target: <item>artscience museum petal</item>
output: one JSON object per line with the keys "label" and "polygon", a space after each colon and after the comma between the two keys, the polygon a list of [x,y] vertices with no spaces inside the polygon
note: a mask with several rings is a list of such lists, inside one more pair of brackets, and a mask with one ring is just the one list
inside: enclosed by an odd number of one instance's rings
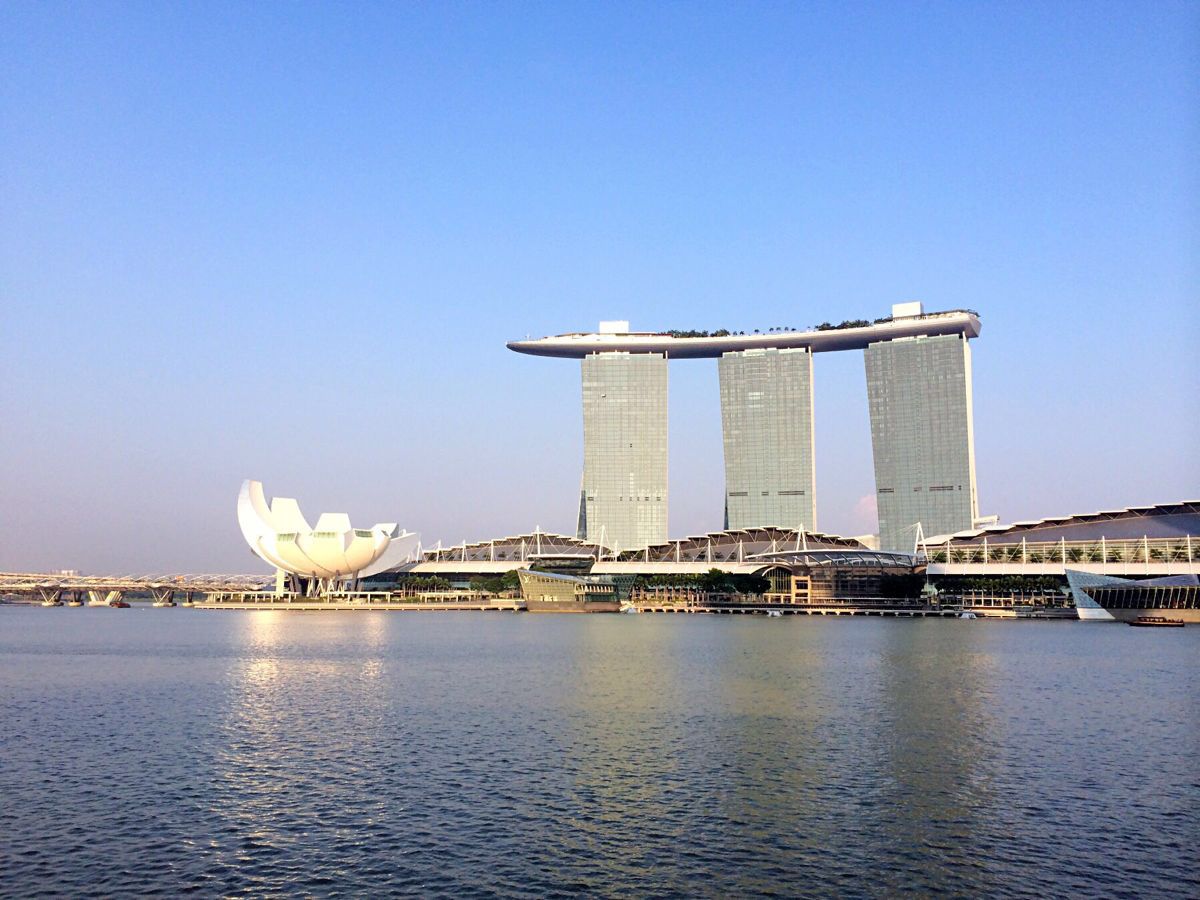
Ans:
{"label": "artscience museum petal", "polygon": [[271,566],[308,581],[314,590],[331,587],[340,581],[349,581],[369,572],[379,563],[392,564],[395,554],[388,550],[402,550],[415,544],[416,535],[399,529],[396,523],[379,523],[368,529],[354,529],[345,513],[324,513],[319,517],[315,528],[309,526],[296,500],[289,498],[273,498],[268,505],[261,482],[246,479],[242,485],[238,500],[238,520],[244,537],[253,552]]}

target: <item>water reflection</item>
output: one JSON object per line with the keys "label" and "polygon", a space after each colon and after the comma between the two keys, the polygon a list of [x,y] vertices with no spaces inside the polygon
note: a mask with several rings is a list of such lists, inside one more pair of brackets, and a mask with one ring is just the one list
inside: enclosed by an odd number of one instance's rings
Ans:
{"label": "water reflection", "polygon": [[879,779],[879,802],[889,813],[882,816],[883,838],[897,848],[902,863],[882,874],[883,884],[891,891],[911,890],[919,884],[935,891],[959,892],[994,888],[986,869],[969,865],[971,848],[990,833],[986,816],[991,806],[995,748],[1000,738],[988,704],[994,690],[994,662],[985,649],[986,629],[969,622],[917,621],[897,622],[882,632],[879,678],[875,682],[880,692],[870,751],[871,764],[887,777]]}
{"label": "water reflection", "polygon": [[243,622],[237,624],[245,626],[239,630],[245,644],[258,652],[271,652],[277,645],[280,638],[281,626],[285,623],[288,613],[277,610],[248,610]]}
{"label": "water reflection", "polygon": [[5,894],[123,895],[188,890],[206,894],[677,895],[946,893],[962,895],[1194,895],[1200,873],[1192,836],[1200,831],[1200,723],[1192,697],[1200,651],[1200,630],[1150,636],[1128,628],[1061,624],[466,614],[146,613],[119,617],[98,638],[92,617],[0,608],[0,798]]}
{"label": "water reflection", "polygon": [[336,615],[266,611],[241,614],[240,651],[230,668],[222,741],[211,762],[212,814],[220,823],[208,846],[214,878],[253,864],[256,877],[282,883],[298,874],[296,859],[287,866],[278,861],[319,833],[339,847],[360,845],[383,816],[384,797],[357,779],[361,759],[372,750],[361,727],[364,721],[378,724],[389,694],[378,687],[385,673],[384,655],[389,641],[388,617],[377,612]]}
{"label": "water reflection", "polygon": [[389,627],[395,622],[395,617],[388,612],[380,611],[366,611],[358,614],[358,621],[349,620],[349,624],[360,626],[357,637],[360,643],[362,656],[360,678],[373,684],[376,690],[384,674],[384,661],[390,637]]}
{"label": "water reflection", "polygon": [[[571,718],[571,749],[587,748],[574,758],[575,788],[590,812],[580,820],[581,839],[616,828],[630,837],[619,867],[623,878],[668,873],[684,879],[695,869],[706,869],[715,890],[733,893],[765,892],[782,880],[820,869],[837,881],[877,869],[874,858],[882,844],[896,848],[900,862],[878,876],[885,890],[978,890],[992,884],[985,874],[961,871],[990,801],[989,748],[997,738],[988,707],[990,657],[977,646],[977,634],[951,634],[943,623],[851,622],[698,619],[684,623],[659,619],[634,628],[591,629],[569,652],[585,663],[573,684],[581,715]],[[666,843],[684,848],[668,861],[652,850]]]}
{"label": "water reflection", "polygon": [[[568,709],[563,745],[564,763],[571,776],[579,813],[577,823],[584,839],[614,827],[632,836],[640,832],[639,812],[663,802],[680,765],[679,754],[687,739],[678,712],[682,708],[677,629],[654,627],[631,629],[614,617],[593,617],[581,627],[569,629],[567,651],[578,661],[565,684]],[[649,760],[663,778],[645,778],[646,765]]]}
{"label": "water reflection", "polygon": [[[828,745],[837,714],[836,650],[815,637],[814,623],[753,618],[720,624],[722,643],[706,690],[720,698],[710,747],[706,748],[709,776],[715,785],[716,813],[705,827],[704,838],[719,847],[734,839],[744,849],[734,857],[738,865],[722,889],[743,894],[770,891],[773,884],[794,878],[837,845],[837,836],[829,827],[830,818],[819,811],[829,803],[823,792],[837,779],[837,751]],[[699,694],[689,700],[704,705],[705,697]],[[695,765],[705,766],[705,758],[696,758]]]}

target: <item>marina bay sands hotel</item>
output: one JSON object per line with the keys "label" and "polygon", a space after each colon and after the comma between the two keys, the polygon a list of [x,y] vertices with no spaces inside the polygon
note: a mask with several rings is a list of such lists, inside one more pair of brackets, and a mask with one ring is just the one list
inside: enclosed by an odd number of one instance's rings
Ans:
{"label": "marina bay sands hotel", "polygon": [[813,353],[862,349],[865,358],[881,549],[912,550],[917,524],[927,537],[972,529],[978,517],[974,455],[970,340],[980,334],[979,316],[968,309],[925,314],[920,303],[902,303],[884,319],[821,326],[814,331],[774,331],[767,333],[631,333],[628,322],[602,322],[598,331],[511,342],[508,348],[521,353],[582,360],[584,463],[579,512],[579,536],[614,550],[637,549],[667,540],[668,478],[668,359],[718,359],[725,468],[725,528],[734,529],[775,526],[816,532],[813,390]]}

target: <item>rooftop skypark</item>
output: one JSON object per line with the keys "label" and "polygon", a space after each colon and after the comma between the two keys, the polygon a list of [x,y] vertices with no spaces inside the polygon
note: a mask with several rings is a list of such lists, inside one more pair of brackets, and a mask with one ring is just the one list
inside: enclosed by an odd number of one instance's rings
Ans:
{"label": "rooftop skypark", "polygon": [[965,309],[926,313],[920,311],[920,304],[899,304],[893,315],[870,321],[863,319],[847,320],[837,324],[825,322],[802,331],[780,326],[750,332],[725,330],[672,330],[664,332],[634,332],[625,321],[605,322],[597,332],[577,332],[509,342],[506,347],[517,352],[548,357],[579,358],[602,352],[657,353],[674,359],[719,357],[725,353],[743,350],[806,348],[814,352],[864,349],[871,343],[909,337],[961,334],[970,339],[979,336],[981,326],[978,313]]}
{"label": "rooftop skypark", "polygon": [[[867,327],[893,321],[894,316],[886,316],[871,320],[859,319],[847,320],[834,324],[827,321],[804,329],[797,329],[792,326],[773,326],[766,329],[753,329],[750,334],[779,334],[803,331],[825,331]],[[685,330],[670,329],[659,333],[676,338],[691,338],[744,336],[748,332],[719,329],[711,331],[703,330]],[[968,313],[978,318],[979,314],[972,310],[963,309],[950,311]],[[946,313],[932,313],[928,316],[944,315]]]}

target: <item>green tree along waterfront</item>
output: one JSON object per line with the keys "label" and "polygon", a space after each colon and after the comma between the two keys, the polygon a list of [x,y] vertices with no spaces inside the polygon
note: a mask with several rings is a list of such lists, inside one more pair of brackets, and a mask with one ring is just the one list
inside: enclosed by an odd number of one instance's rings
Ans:
{"label": "green tree along waterfront", "polygon": [[1052,592],[1066,589],[1066,577],[1050,575],[982,575],[978,576],[942,576],[931,580],[941,593],[955,593],[961,591],[999,591]]}
{"label": "green tree along waterfront", "polygon": [[[392,590],[419,593],[451,590],[456,586],[449,579],[436,575],[425,576],[406,574],[384,573],[367,580],[370,590]],[[495,593],[514,592],[519,590],[519,578],[515,570],[496,576],[470,579],[471,590]],[[391,580],[382,580],[388,576]]]}
{"label": "green tree along waterfront", "polygon": [[498,576],[470,580],[471,589],[490,592],[495,594],[518,591],[520,587],[519,575],[515,569]]}
{"label": "green tree along waterfront", "polygon": [[665,574],[650,576],[639,575],[634,583],[634,587],[661,587],[688,588],[713,593],[763,594],[769,589],[769,581],[764,576],[726,573],[714,568],[703,574]]}
{"label": "green tree along waterfront", "polygon": [[448,580],[439,576],[397,575],[392,583],[376,582],[372,584],[372,589],[389,589],[419,592],[449,590],[453,584]]}

